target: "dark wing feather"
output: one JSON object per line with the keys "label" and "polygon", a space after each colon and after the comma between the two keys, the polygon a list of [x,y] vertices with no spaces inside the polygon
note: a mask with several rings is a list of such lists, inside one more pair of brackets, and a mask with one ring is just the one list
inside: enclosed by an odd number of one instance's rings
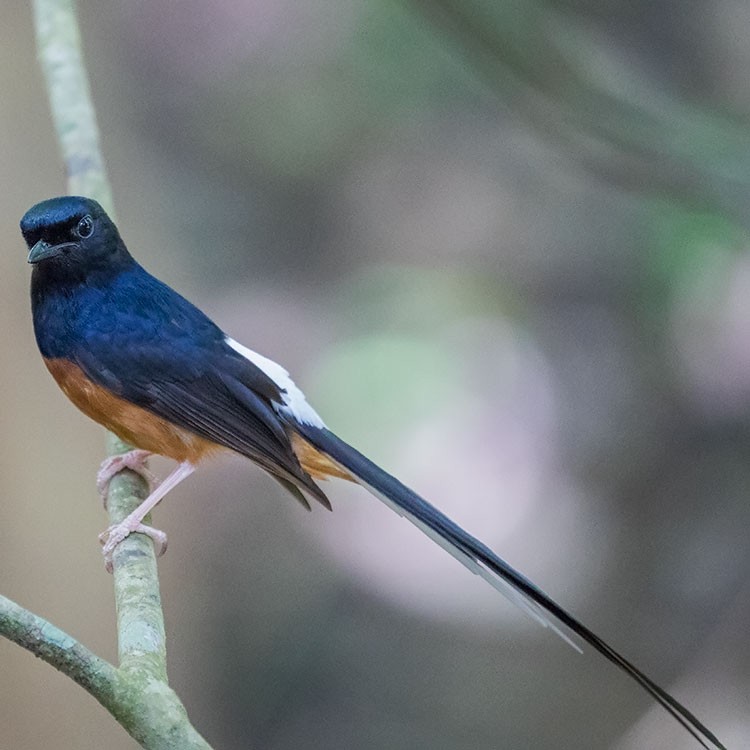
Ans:
{"label": "dark wing feather", "polygon": [[124,399],[206,439],[245,455],[281,481],[288,490],[292,486],[301,488],[328,506],[326,497],[300,465],[291,445],[283,423],[272,404],[282,402],[281,390],[263,371],[231,349],[226,343],[224,334],[200,311],[170,289],[141,270],[125,287],[115,285],[96,313],[88,317],[87,325],[72,342],[65,356],[76,362],[90,379]]}

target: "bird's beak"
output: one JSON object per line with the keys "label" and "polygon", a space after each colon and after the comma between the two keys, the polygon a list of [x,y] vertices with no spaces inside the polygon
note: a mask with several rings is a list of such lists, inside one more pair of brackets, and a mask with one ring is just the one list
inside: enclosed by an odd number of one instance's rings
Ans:
{"label": "bird's beak", "polygon": [[42,240],[38,240],[30,250],[27,259],[28,263],[34,264],[57,255],[64,248],[73,247],[76,243],[64,243],[56,245],[52,245]]}

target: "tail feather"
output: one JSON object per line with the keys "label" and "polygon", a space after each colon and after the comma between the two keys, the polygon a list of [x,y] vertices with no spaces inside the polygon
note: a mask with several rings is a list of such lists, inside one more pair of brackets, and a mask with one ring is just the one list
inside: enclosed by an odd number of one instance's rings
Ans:
{"label": "tail feather", "polygon": [[482,577],[507,598],[541,624],[551,629],[577,650],[581,650],[560,626],[561,625],[595,649],[636,681],[707,750],[727,750],[716,736],[690,711],[592,631],[572,616],[532,582],[497,555],[493,551],[403,484],[325,428],[298,423],[295,428],[305,439],[342,469],[355,477],[357,481],[396,513],[407,519],[435,541],[472,572]]}

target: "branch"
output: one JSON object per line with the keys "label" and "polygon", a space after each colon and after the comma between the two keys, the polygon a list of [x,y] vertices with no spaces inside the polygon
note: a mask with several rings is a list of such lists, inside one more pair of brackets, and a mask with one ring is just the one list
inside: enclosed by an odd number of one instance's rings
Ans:
{"label": "branch", "polygon": [[113,201],[99,144],[99,133],[90,91],[74,4],[74,0],[34,0],[33,4],[38,58],[44,74],[47,92],[59,147],[66,171],[68,193],[93,197],[113,217]]}
{"label": "branch", "polygon": [[[150,539],[140,534],[132,534],[119,545],[113,560],[120,666],[116,667],[95,655],[73,637],[5,597],[0,596],[0,634],[39,657],[78,683],[102,704],[136,741],[149,750],[211,750],[207,743],[190,724],[184,707],[167,682],[165,634],[154,551]],[[112,198],[101,154],[95,113],[90,94],[73,0],[33,0],[38,55],[44,74],[56,133],[66,172],[68,193],[94,197],[113,216]],[[108,496],[109,523],[118,523],[141,502],[148,489],[142,478],[126,471],[111,480]],[[107,452],[110,456],[129,451],[130,447],[111,434],[107,435]]]}
{"label": "branch", "polygon": [[108,662],[95,655],[72,637],[44,619],[28,611],[0,594],[0,634],[29,651],[72,679],[90,693],[107,708],[112,704],[117,676],[115,668]]}
{"label": "branch", "polygon": [[142,746],[150,750],[210,750],[209,746],[190,724],[183,707],[176,695],[163,680],[151,678],[147,658],[142,669],[131,653],[131,663],[117,668],[94,654],[74,638],[44,619],[30,612],[0,594],[0,634],[27,650],[72,679],[99,701]]}

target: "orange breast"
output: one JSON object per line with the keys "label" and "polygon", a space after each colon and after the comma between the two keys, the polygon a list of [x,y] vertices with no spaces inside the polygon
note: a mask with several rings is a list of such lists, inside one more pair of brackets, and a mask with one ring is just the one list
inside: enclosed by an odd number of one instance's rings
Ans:
{"label": "orange breast", "polygon": [[45,364],[60,387],[72,402],[85,414],[127,442],[139,448],[180,461],[198,462],[210,454],[223,449],[220,445],[204,439],[114,395],[106,389],[91,382],[77,365],[63,359],[45,359]]}

